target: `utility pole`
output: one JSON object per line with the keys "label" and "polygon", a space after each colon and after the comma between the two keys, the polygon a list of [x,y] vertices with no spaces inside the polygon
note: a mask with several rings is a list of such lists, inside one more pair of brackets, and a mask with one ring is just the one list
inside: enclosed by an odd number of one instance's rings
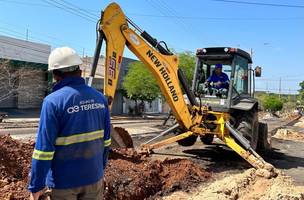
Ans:
{"label": "utility pole", "polygon": [[85,48],[83,48],[82,56],[82,60],[83,64],[82,62],[83,69],[83,73],[82,71],[83,74],[83,77],[87,76],[86,75],[86,71],[84,61],[84,56]]}
{"label": "utility pole", "polygon": [[279,85],[279,99],[281,99],[281,86],[282,78],[280,76]]}
{"label": "utility pole", "polygon": [[28,41],[28,34],[29,32],[27,27],[26,32],[26,41]]}

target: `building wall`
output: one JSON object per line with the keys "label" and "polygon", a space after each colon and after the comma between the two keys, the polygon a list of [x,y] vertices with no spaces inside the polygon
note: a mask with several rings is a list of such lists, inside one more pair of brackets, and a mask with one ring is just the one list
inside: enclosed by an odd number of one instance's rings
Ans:
{"label": "building wall", "polygon": [[17,108],[39,108],[41,105],[46,94],[47,85],[46,72],[42,70],[36,70],[30,69],[28,70],[32,73],[30,75],[23,77],[22,76],[19,80],[22,84],[18,93],[17,100]]}
{"label": "building wall", "polygon": [[[14,73],[19,77],[17,78],[19,85],[17,95],[9,97],[10,98],[0,102],[0,108],[37,108],[41,106],[43,99],[46,94],[47,82],[47,69],[48,57],[51,50],[51,46],[49,45],[38,43],[22,40],[0,35],[0,60],[3,61],[8,62],[10,67],[17,72],[22,72],[20,70],[27,70],[23,73]],[[8,91],[0,91],[0,98],[3,93]],[[0,84],[6,84],[4,80]]]}
{"label": "building wall", "polygon": [[[41,105],[44,98],[46,94],[48,84],[47,79],[47,73],[45,70],[30,68],[18,68],[11,66],[8,68],[12,69],[9,75],[15,77],[13,80],[13,78],[1,79],[1,84],[5,85],[10,83],[8,82],[15,82],[14,87],[0,87],[3,89],[0,92],[0,108],[39,108]],[[10,97],[3,101],[1,101],[1,97],[10,92],[14,92]],[[0,73],[2,72],[0,69]]]}

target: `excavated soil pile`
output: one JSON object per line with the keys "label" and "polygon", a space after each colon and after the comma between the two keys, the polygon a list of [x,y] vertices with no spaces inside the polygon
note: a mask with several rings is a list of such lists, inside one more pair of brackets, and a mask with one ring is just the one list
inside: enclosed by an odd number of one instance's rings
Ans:
{"label": "excavated soil pile", "polygon": [[131,148],[133,148],[134,147],[132,138],[131,137],[129,133],[124,128],[120,127],[116,127],[114,128],[116,132],[117,133],[118,133],[121,138],[124,142],[126,146],[126,147]]}
{"label": "excavated soil pile", "polygon": [[[156,160],[152,160],[145,155],[138,153],[132,149],[113,150],[110,156],[105,176],[105,199],[121,199],[126,200],[130,199],[134,200],[139,199],[153,198],[153,196],[160,196],[180,189],[185,190],[200,183],[209,179],[211,175],[199,167],[189,160],[181,159],[167,159],[163,161]],[[23,143],[13,139],[9,136],[0,136],[0,200],[19,200],[28,199],[29,195],[27,190],[28,174],[30,167],[32,152],[34,147],[34,143]]]}
{"label": "excavated soil pile", "polygon": [[27,185],[28,175],[29,170],[31,161],[31,157],[34,145],[30,143],[22,143],[12,139],[11,136],[0,136],[0,200],[20,200],[27,199],[29,194],[26,189]]}
{"label": "excavated soil pile", "polygon": [[280,139],[289,140],[304,142],[304,133],[300,133],[289,129],[279,129],[273,137]]}
{"label": "excavated soil pile", "polygon": [[152,160],[148,158],[143,158],[142,155],[138,154],[132,150],[115,150],[112,155],[105,175],[106,184],[105,196],[107,200],[114,199],[133,200],[151,198],[156,195],[161,196],[169,192],[172,192],[176,190],[186,190],[191,187],[198,185],[200,182],[208,180],[211,175],[195,164],[192,161],[184,159],[167,159],[163,161],[156,160]]}
{"label": "excavated soil pile", "polygon": [[258,176],[255,169],[250,169],[241,174],[232,175],[221,180],[216,181],[207,186],[198,187],[197,191],[190,194],[183,193],[178,195],[183,198],[179,198],[175,193],[163,199],[170,200],[177,200],[186,199],[199,200],[203,199],[214,200],[224,199],[237,200],[304,200],[304,186],[295,186],[291,178],[281,173],[275,178],[268,179],[264,178]]}

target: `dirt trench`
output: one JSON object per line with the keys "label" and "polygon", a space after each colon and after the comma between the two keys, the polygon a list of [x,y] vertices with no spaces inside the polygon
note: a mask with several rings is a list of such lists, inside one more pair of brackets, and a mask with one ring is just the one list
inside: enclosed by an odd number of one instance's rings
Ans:
{"label": "dirt trench", "polygon": [[[212,175],[191,161],[184,159],[166,159],[163,161],[157,160],[153,160],[148,157],[143,156],[132,149],[121,149],[119,150],[114,150],[110,155],[105,175],[105,200],[115,199],[134,200],[153,198],[156,196],[161,196],[177,190],[186,190],[197,185],[203,181],[208,181]],[[29,168],[30,170],[31,157],[34,146],[34,143],[23,143],[13,139],[9,136],[0,136],[0,200],[19,200],[28,199],[29,195],[27,189]]]}
{"label": "dirt trench", "polygon": [[184,159],[165,159],[164,161],[156,160],[152,160],[149,158],[145,158],[131,150],[125,149],[127,150],[114,150],[109,162],[105,177],[106,185],[105,195],[107,200],[114,199],[129,200],[140,200],[155,196],[162,196],[168,193],[178,190],[186,190],[199,184],[203,181],[208,181],[212,175],[191,161]]}

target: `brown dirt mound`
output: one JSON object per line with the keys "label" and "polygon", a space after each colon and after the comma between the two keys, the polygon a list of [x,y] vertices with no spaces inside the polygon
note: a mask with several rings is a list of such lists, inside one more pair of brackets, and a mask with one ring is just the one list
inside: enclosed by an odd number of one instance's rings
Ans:
{"label": "brown dirt mound", "polygon": [[[211,175],[189,160],[181,159],[167,159],[163,161],[156,160],[152,160],[145,155],[138,153],[132,149],[122,149],[114,150],[110,155],[109,163],[105,175],[105,183],[106,187],[105,194],[105,199],[121,199],[128,200],[145,199],[157,195],[161,195],[181,189],[186,189],[196,185],[202,181],[206,181]],[[0,200],[19,200],[28,199],[29,193],[27,190],[28,174],[30,167],[32,151],[34,147],[33,143],[23,143],[13,139],[9,136],[0,136]]]}
{"label": "brown dirt mound", "polygon": [[116,127],[114,128],[115,130],[119,135],[122,139],[126,145],[126,147],[131,148],[133,148],[134,147],[132,138],[131,137],[129,133],[124,128],[120,127]]}
{"label": "brown dirt mound", "polygon": [[[106,190],[105,196],[107,200],[114,199],[121,199],[126,200],[130,199],[134,200],[145,199],[157,195],[163,195],[169,192],[172,192],[176,190],[185,190],[203,181],[205,181],[211,177],[210,173],[207,172],[189,160],[183,159],[167,159],[163,161],[147,159],[149,158],[144,159],[136,153],[133,154],[132,151],[124,152],[126,151],[120,152],[116,149],[115,153],[115,157],[120,159],[116,159],[112,157],[109,162],[105,177],[106,183]],[[117,156],[120,154],[124,156],[126,152],[126,157]]]}
{"label": "brown dirt mound", "polygon": [[27,199],[29,195],[27,191],[27,182],[33,148],[33,143],[29,144],[30,143],[22,143],[12,139],[10,135],[6,136],[0,136],[0,199],[20,200]]}

